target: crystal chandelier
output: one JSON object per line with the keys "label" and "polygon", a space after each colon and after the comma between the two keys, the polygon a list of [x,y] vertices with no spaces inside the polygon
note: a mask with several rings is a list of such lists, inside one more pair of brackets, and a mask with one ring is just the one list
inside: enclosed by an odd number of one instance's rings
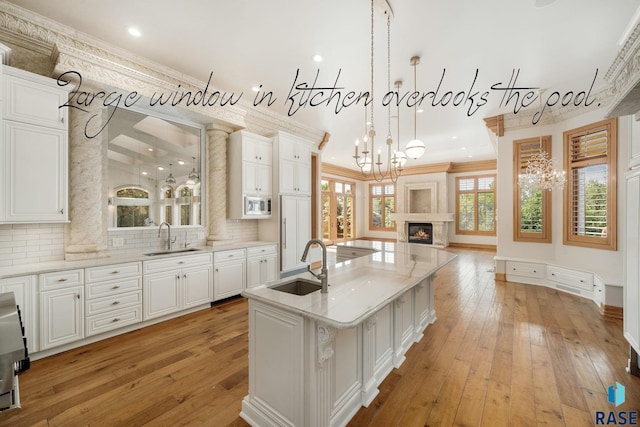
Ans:
{"label": "crystal chandelier", "polygon": [[[376,161],[374,163],[374,153],[376,153],[375,141],[374,110],[374,102],[371,102],[370,117],[370,123],[366,123],[366,105],[365,108],[365,135],[363,139],[364,144],[361,156],[358,150],[359,141],[356,139],[354,158],[358,167],[359,167],[364,178],[368,178],[372,176],[378,182],[388,179],[395,183],[400,175],[402,171],[403,162],[399,148],[392,154],[393,140],[391,134],[391,126],[390,122],[391,112],[391,104],[388,105],[388,132],[386,140],[387,152],[387,160],[386,167],[383,167],[382,157],[382,148],[378,148]],[[384,10],[387,20],[387,75],[388,81],[387,90],[390,91],[390,48],[391,44],[390,35],[390,24],[393,14],[390,5],[387,0],[384,0],[383,4]],[[374,0],[371,0],[371,30],[370,81],[371,86],[370,93],[371,98],[374,99]],[[371,151],[369,151],[368,146],[369,141],[371,145]]]}
{"label": "crystal chandelier", "polygon": [[534,155],[528,160],[525,172],[519,175],[519,184],[521,188],[528,190],[544,190],[563,189],[566,181],[565,171],[560,169],[558,160],[553,158],[549,158],[548,153],[541,149],[540,152]]}

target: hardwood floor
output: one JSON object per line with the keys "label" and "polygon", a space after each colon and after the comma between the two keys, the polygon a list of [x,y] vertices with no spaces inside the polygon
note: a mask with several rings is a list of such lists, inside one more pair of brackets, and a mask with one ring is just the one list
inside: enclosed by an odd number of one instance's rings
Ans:
{"label": "hardwood floor", "polygon": [[[593,302],[542,287],[493,281],[493,253],[480,250],[449,249],[459,257],[439,272],[436,281],[436,308],[438,320],[427,328],[423,339],[408,351],[406,361],[381,384],[379,394],[368,408],[362,408],[351,421],[350,426],[522,426],[541,425],[582,426],[595,425],[595,411],[640,411],[640,378],[625,373],[629,347],[622,335],[622,322],[602,318]],[[30,370],[19,376],[22,409],[0,413],[0,426],[172,426],[176,425],[247,426],[238,414],[248,387],[247,354],[247,303],[241,297],[199,312],[34,362]],[[626,402],[616,408],[607,401],[607,387],[617,381],[626,387]]]}

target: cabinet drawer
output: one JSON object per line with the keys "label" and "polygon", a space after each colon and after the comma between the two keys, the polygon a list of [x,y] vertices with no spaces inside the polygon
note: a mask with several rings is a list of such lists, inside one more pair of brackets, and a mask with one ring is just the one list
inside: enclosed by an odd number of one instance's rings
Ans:
{"label": "cabinet drawer", "polygon": [[95,283],[86,285],[86,294],[85,299],[89,300],[101,297],[120,294],[124,292],[128,292],[142,289],[142,277],[134,277],[134,278],[112,281]]}
{"label": "cabinet drawer", "polygon": [[530,277],[537,278],[545,278],[545,265],[543,264],[520,262],[506,261],[506,274]]}
{"label": "cabinet drawer", "polygon": [[85,319],[86,336],[94,335],[117,329],[129,325],[142,322],[142,309],[140,305],[123,309],[99,315],[90,316]]}
{"label": "cabinet drawer", "polygon": [[91,300],[85,302],[85,314],[88,316],[112,311],[122,309],[128,307],[142,304],[142,290],[119,294]]}
{"label": "cabinet drawer", "polygon": [[150,261],[143,261],[143,267],[144,273],[150,273],[192,266],[212,263],[211,253],[203,253],[203,254],[183,256],[173,257]]}
{"label": "cabinet drawer", "polygon": [[246,256],[248,257],[264,255],[271,254],[276,254],[277,250],[277,246],[275,245],[267,245],[263,246],[260,246],[247,248],[247,252]]}
{"label": "cabinet drawer", "polygon": [[70,270],[58,272],[44,273],[40,275],[40,290],[48,290],[64,288],[70,286],[80,285],[84,284],[83,277],[84,272],[81,268],[77,270]]}
{"label": "cabinet drawer", "polygon": [[245,258],[246,254],[245,249],[240,249],[236,250],[232,250],[216,252],[214,254],[214,262],[221,262],[229,260],[234,260],[241,259]]}
{"label": "cabinet drawer", "polygon": [[589,291],[593,291],[593,275],[585,272],[552,266],[548,266],[547,269],[549,279],[553,282]]}
{"label": "cabinet drawer", "polygon": [[142,262],[132,262],[134,263],[118,264],[88,268],[85,269],[86,283],[90,283],[107,280],[118,279],[140,275],[142,274]]}

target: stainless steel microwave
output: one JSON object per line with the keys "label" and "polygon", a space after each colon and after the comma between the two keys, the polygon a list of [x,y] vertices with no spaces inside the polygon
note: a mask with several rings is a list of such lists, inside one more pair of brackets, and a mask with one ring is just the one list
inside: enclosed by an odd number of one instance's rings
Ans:
{"label": "stainless steel microwave", "polygon": [[272,212],[271,205],[271,197],[261,196],[244,196],[244,216],[253,217],[270,217]]}

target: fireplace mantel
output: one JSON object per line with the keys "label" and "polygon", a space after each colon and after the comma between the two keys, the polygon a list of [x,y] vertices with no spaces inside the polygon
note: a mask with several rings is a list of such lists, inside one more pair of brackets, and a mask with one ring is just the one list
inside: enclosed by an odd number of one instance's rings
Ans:
{"label": "fireplace mantel", "polygon": [[433,227],[433,246],[443,248],[448,246],[448,223],[453,222],[455,215],[452,213],[396,213],[390,215],[390,218],[396,222],[398,239],[399,242],[407,242],[407,233],[408,223],[417,222],[432,223]]}

